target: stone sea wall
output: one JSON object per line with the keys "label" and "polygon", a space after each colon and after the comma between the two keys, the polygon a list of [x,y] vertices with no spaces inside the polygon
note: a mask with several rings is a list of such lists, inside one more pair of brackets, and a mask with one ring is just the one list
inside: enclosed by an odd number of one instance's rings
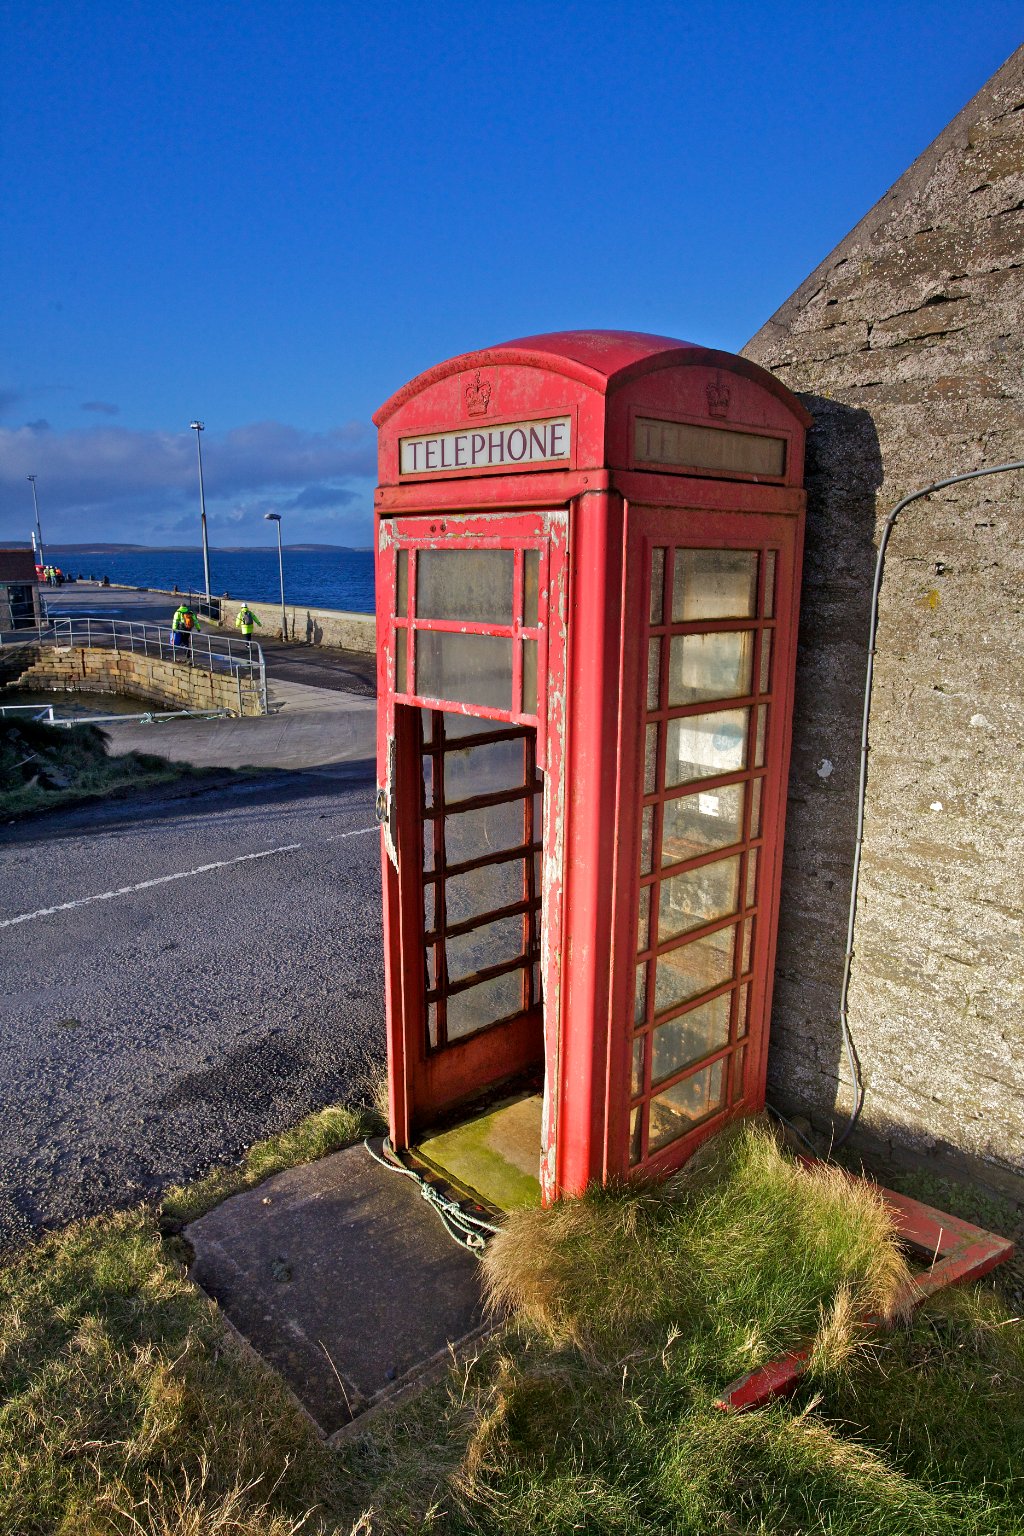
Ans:
{"label": "stone sea wall", "polygon": [[76,691],[122,695],[172,709],[222,709],[255,715],[262,713],[257,699],[240,690],[234,677],[187,664],[160,660],[140,654],[105,649],[34,647],[6,677],[0,671],[0,682],[16,683],[19,688],[37,690]]}

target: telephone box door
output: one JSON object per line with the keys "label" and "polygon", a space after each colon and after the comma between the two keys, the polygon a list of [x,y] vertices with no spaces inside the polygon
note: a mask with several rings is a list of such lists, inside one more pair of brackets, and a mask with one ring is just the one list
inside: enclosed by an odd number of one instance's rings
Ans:
{"label": "telephone box door", "polygon": [[800,554],[800,520],[786,516],[685,512],[633,507],[627,512],[627,611],[643,617],[627,628],[625,666],[642,710],[622,731],[633,752],[622,783],[630,785],[623,824],[639,857],[620,916],[620,1005],[631,1024],[619,1062],[622,1080],[618,1142],[628,1166],[661,1169],[677,1165],[731,1113],[762,1108],[786,797]]}
{"label": "telephone box door", "polygon": [[387,920],[386,977],[393,1137],[403,1147],[450,1108],[523,1073],[545,1074],[545,1021],[551,1019],[549,974],[558,925],[557,903],[544,881],[548,819],[559,791],[560,733],[548,720],[552,681],[564,677],[564,631],[551,623],[552,594],[562,584],[565,558],[565,512],[492,516],[402,517],[388,522],[378,572],[391,616],[382,680],[382,752],[387,804],[385,901],[400,917]]}

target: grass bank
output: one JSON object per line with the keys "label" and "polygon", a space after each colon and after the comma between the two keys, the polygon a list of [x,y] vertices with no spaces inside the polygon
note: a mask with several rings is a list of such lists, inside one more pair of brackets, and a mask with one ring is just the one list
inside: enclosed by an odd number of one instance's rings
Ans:
{"label": "grass bank", "polygon": [[113,756],[108,755],[108,736],[94,724],[61,727],[9,717],[0,719],[0,818],[8,819],[114,795],[125,794],[191,777],[205,777],[211,772],[155,755],[134,752]]}
{"label": "grass bank", "polygon": [[[1024,1340],[988,1289],[946,1296],[890,1334],[867,1338],[855,1326],[860,1305],[889,1303],[904,1271],[882,1213],[872,1201],[850,1202],[837,1180],[798,1173],[763,1130],[731,1137],[687,1175],[657,1189],[612,1191],[514,1218],[489,1253],[485,1270],[494,1301],[510,1308],[510,1322],[468,1367],[336,1453],[322,1444],[274,1378],[238,1350],[158,1229],[159,1213],[141,1209],[80,1225],[48,1238],[0,1271],[0,1531],[27,1536],[227,1536],[416,1532],[713,1536],[819,1532],[837,1536],[1007,1536],[1024,1531],[1020,1454],[1024,1441]],[[283,1162],[327,1150],[363,1128],[357,1115],[337,1110],[301,1126],[288,1143],[264,1143],[232,1177],[174,1192],[165,1217],[174,1224]],[[732,1376],[808,1335],[819,1341],[811,1374],[796,1402],[738,1418],[713,1408],[714,1395]]]}

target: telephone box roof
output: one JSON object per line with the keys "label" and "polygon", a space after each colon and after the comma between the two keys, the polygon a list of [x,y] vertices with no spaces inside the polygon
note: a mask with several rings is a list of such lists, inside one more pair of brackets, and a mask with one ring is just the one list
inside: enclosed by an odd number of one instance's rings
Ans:
{"label": "telephone box roof", "polygon": [[703,365],[745,375],[782,400],[806,427],[812,419],[788,389],[765,370],[739,356],[678,339],[640,332],[609,330],[582,330],[549,333],[512,340],[449,359],[418,375],[389,398],[372,417],[377,426],[384,424],[400,407],[424,389],[454,373],[503,364],[540,367],[576,380],[601,393],[607,393],[633,378],[669,367]]}

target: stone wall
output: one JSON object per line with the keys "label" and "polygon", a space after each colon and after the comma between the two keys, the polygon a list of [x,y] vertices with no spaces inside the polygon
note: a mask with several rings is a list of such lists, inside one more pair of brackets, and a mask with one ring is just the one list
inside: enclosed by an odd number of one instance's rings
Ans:
{"label": "stone wall", "polygon": [[[376,651],[375,616],[368,614],[285,605],[289,641],[332,647],[372,654]],[[281,638],[282,620],[280,603],[253,603],[248,605],[260,621],[260,627],[254,631],[254,638]],[[221,629],[236,636],[235,619],[241,604],[231,600],[223,600]]]}
{"label": "stone wall", "polygon": [[[1024,457],[1024,55],[1022,48],[743,350],[800,394],[815,419],[809,442],[807,550],[794,744],[769,1086],[776,1101],[826,1123],[850,1105],[851,1083],[841,1052],[838,1012],[855,830],[861,708],[875,550],[885,515],[908,492],[957,473]],[[1020,1191],[1024,1166],[1024,702],[1024,473],[1016,471],[936,492],[904,511],[890,543],[881,590],[864,845],[849,1015],[867,1087],[862,1126],[871,1137],[941,1158]]]}
{"label": "stone wall", "polygon": [[233,676],[139,654],[104,649],[35,647],[26,657],[30,665],[4,680],[26,690],[78,691],[121,695],[173,709],[223,710],[254,715],[262,713],[258,700],[243,692],[240,699],[238,684]]}

